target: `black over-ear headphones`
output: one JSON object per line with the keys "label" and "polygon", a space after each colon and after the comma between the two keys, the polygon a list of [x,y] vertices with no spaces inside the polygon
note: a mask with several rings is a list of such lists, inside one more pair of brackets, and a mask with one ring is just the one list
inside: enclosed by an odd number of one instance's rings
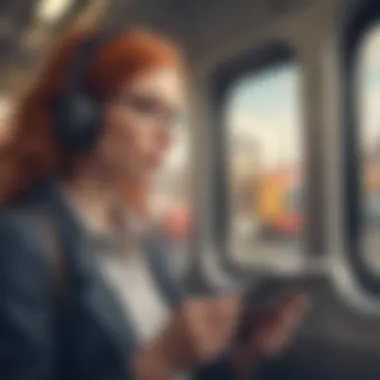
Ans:
{"label": "black over-ear headphones", "polygon": [[69,151],[79,152],[87,150],[92,148],[96,142],[101,132],[101,105],[97,99],[86,91],[84,83],[85,71],[90,60],[101,47],[111,41],[124,31],[125,28],[118,27],[92,34],[92,35],[85,39],[75,56],[69,68],[67,83],[65,87],[54,102],[52,109],[52,124],[61,145],[65,149]]}

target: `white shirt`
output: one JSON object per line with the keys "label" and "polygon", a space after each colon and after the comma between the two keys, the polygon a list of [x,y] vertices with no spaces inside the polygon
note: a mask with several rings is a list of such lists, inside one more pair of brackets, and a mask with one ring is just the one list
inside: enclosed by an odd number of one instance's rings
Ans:
{"label": "white shirt", "polygon": [[114,255],[100,255],[103,272],[105,276],[119,297],[123,306],[130,317],[135,331],[141,345],[148,343],[155,339],[162,330],[170,321],[170,316],[171,312],[168,308],[160,292],[155,283],[147,262],[141,251],[131,255],[129,251],[127,258]]}
{"label": "white shirt", "polygon": [[[121,301],[121,303],[129,317],[137,336],[140,346],[150,343],[160,334],[170,321],[171,311],[168,307],[154,280],[145,256],[142,252],[127,252],[125,256],[108,254],[99,254],[102,265],[103,273],[118,296]],[[189,376],[186,374],[180,374],[176,380],[186,380]]]}
{"label": "white shirt", "polygon": [[[144,254],[138,250],[138,244],[126,244],[124,249],[120,250],[107,252],[107,250],[102,248],[97,252],[103,274],[119,299],[132,324],[140,346],[150,343],[160,334],[170,321],[171,312],[155,282],[148,263]],[[128,229],[128,236],[131,236],[131,232],[136,243],[143,231],[139,222],[126,213],[125,221]],[[188,378],[188,375],[182,374],[175,380],[184,380]],[[73,204],[67,194],[63,195],[68,198],[69,206]],[[85,225],[89,224],[82,218],[81,218]]]}

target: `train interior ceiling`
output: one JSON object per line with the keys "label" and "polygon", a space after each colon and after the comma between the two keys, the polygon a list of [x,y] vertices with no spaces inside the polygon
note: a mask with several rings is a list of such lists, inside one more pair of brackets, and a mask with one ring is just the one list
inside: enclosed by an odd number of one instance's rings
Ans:
{"label": "train interior ceiling", "polygon": [[8,119],[15,99],[33,77],[34,70],[57,38],[74,24],[100,19],[106,25],[143,25],[171,36],[182,46],[190,64],[192,79],[190,117],[179,129],[168,163],[157,182],[154,203],[178,255],[185,259],[178,263],[186,281],[198,291],[205,291],[234,282],[236,278],[259,276],[263,270],[286,271],[308,260],[329,259],[329,279],[310,288],[312,299],[310,311],[294,343],[282,356],[262,364],[256,375],[258,379],[320,379],[329,380],[380,379],[380,260],[378,254],[380,234],[380,7],[376,1],[321,0],[40,0],[5,0],[0,2],[0,101],[1,133],[10,133]]}

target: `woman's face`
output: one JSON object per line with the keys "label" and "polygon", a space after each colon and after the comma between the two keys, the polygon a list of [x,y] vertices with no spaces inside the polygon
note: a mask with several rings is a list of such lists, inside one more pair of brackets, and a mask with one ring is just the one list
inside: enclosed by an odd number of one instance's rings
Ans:
{"label": "woman's face", "polygon": [[105,109],[104,117],[105,125],[103,137],[99,145],[99,158],[108,172],[117,179],[123,181],[131,180],[136,181],[149,182],[163,163],[166,153],[170,147],[173,130],[178,122],[179,115],[182,111],[184,96],[183,81],[176,69],[156,69],[148,70],[137,75],[130,81],[122,85],[120,90],[109,102]]}

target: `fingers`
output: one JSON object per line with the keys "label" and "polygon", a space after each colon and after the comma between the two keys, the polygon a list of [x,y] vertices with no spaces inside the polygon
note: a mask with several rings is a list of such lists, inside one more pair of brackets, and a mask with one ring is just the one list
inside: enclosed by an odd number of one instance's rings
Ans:
{"label": "fingers", "polygon": [[271,355],[276,354],[283,350],[287,345],[300,322],[306,310],[308,302],[308,298],[303,294],[292,296],[292,297],[285,301],[283,306],[280,311],[267,318],[260,323],[254,335],[255,346],[260,353],[266,355]]}
{"label": "fingers", "polygon": [[225,339],[235,331],[235,327],[239,324],[239,318],[241,310],[241,303],[239,297],[227,297],[213,300],[210,306],[210,312],[213,323],[213,327],[217,330],[219,330],[223,337]]}
{"label": "fingers", "polygon": [[189,340],[196,351],[193,355],[197,354],[204,358],[212,357],[214,353],[225,347],[232,338],[238,324],[241,306],[240,297],[230,296],[228,297],[223,297],[193,300],[189,301],[184,310],[184,316],[190,337]]}
{"label": "fingers", "polygon": [[283,306],[284,309],[291,309],[295,311],[297,310],[301,312],[306,309],[308,305],[309,299],[308,295],[305,293],[298,293],[287,298],[284,303]]}
{"label": "fingers", "polygon": [[209,329],[208,333],[214,335],[214,344],[217,346],[226,346],[232,339],[235,334],[239,321],[241,305],[240,298],[233,296],[223,297],[210,300],[208,308],[209,318]]}

